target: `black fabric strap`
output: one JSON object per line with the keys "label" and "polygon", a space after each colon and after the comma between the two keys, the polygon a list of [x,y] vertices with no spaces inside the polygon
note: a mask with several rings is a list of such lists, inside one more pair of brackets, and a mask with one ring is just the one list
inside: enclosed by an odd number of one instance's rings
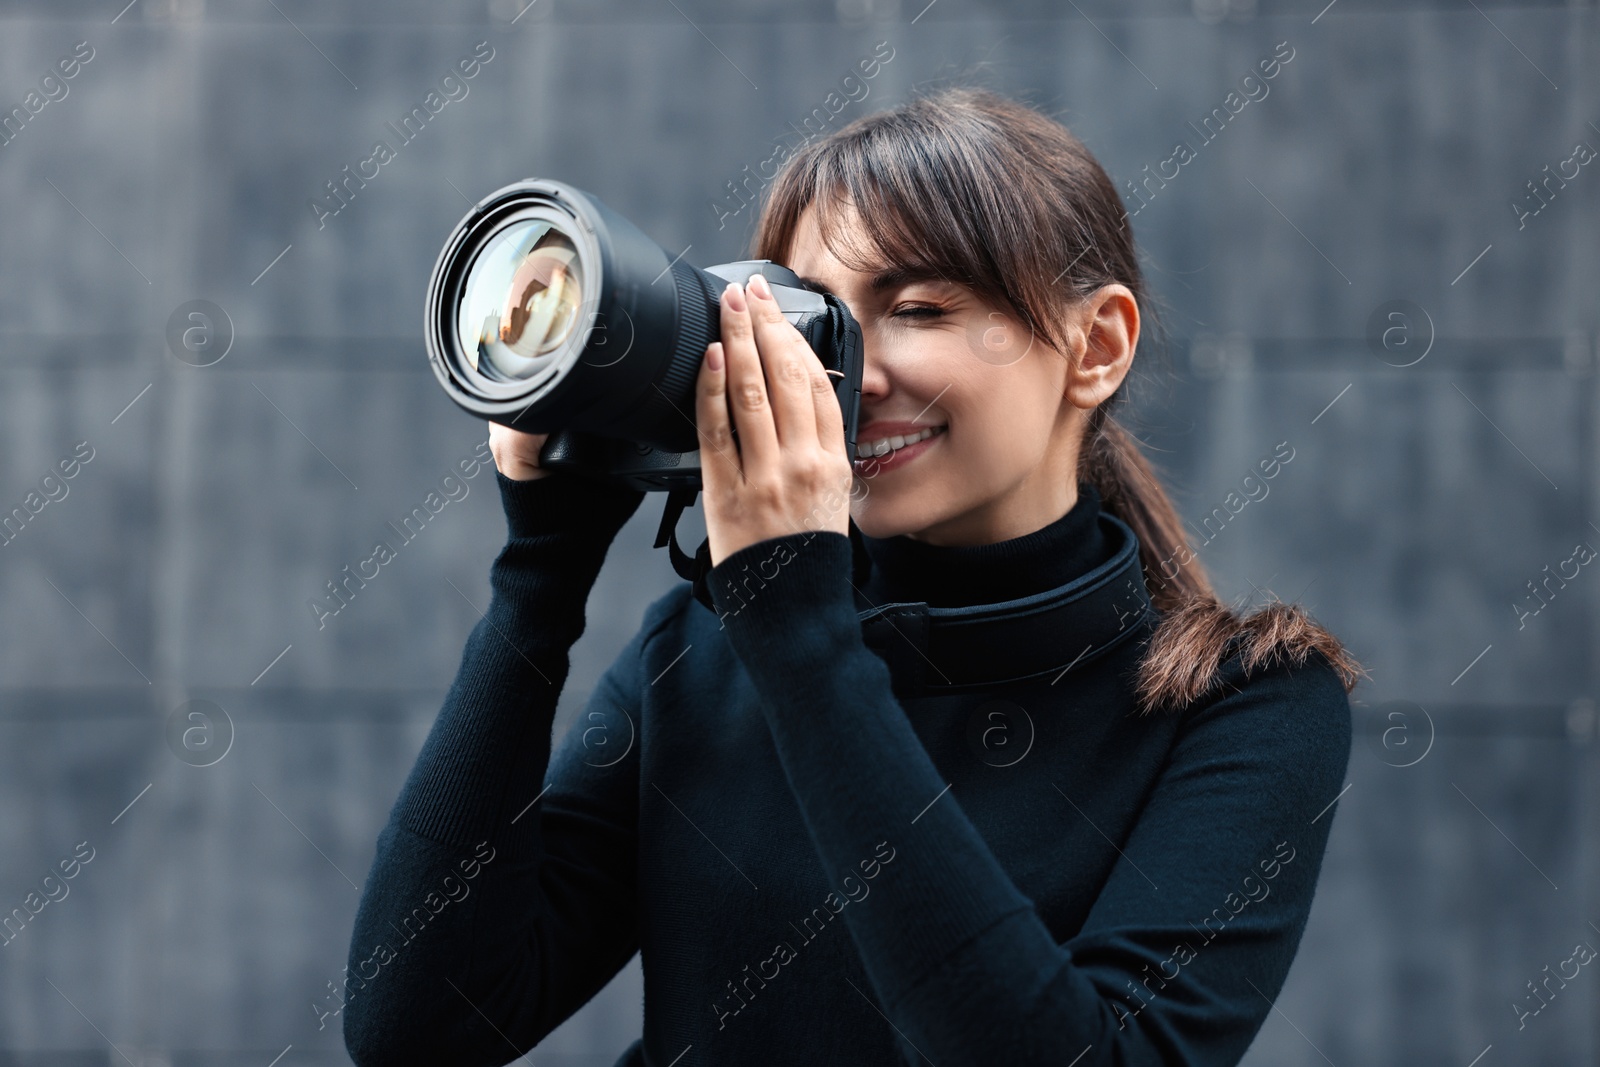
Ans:
{"label": "black fabric strap", "polygon": [[885,603],[859,612],[865,643],[889,664],[898,689],[907,693],[943,692],[1034,679],[1052,680],[1071,670],[1080,670],[1132,636],[1148,633],[1157,615],[1143,576],[1138,540],[1129,526],[1104,511],[1097,517],[1113,553],[1103,564],[1060,587],[1020,599],[956,608],[931,608],[925,603]]}
{"label": "black fabric strap", "polygon": [[[958,608],[931,608],[925,603],[887,603],[858,612],[865,644],[889,663],[898,689],[939,692],[1061,675],[1084,666],[1137,633],[1147,632],[1156,613],[1144,579],[1137,537],[1125,523],[1107,512],[1098,515],[1102,533],[1116,549],[1104,563],[1063,586],[1026,598]],[[676,521],[697,496],[698,490],[670,491],[654,547],[669,547],[674,570],[692,585],[692,595],[714,614],[717,610],[707,582],[712,565],[708,539],[690,557],[676,539]],[[848,532],[852,547],[852,582],[859,593],[870,576],[872,562],[859,529],[851,519]]]}

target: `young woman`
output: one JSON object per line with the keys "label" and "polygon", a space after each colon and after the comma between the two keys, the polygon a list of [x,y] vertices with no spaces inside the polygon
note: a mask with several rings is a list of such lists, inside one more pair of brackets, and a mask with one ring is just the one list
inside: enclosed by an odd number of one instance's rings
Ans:
{"label": "young woman", "polygon": [[645,1030],[621,1065],[804,1064],[1236,1064],[1271,1010],[1303,932],[1348,755],[1356,662],[1299,608],[1275,602],[1243,618],[1216,598],[1153,471],[1110,413],[1123,396],[1148,299],[1118,194],[1086,148],[1054,120],[988,91],[953,88],[862,119],[793,155],[773,182],[754,250],[842,297],[862,326],[866,357],[857,458],[846,456],[839,405],[820,363],[756,279],[723,293],[721,335],[701,368],[697,406],[711,562],[704,601],[683,586],[655,602],[552,756],[552,722],[589,591],[611,542],[644,494],[536,468],[541,437],[490,427],[510,538],[491,568],[492,606],[469,638],[456,681],[378,842],[336,1007],[357,1064],[504,1064],[534,1046],[642,952]]}

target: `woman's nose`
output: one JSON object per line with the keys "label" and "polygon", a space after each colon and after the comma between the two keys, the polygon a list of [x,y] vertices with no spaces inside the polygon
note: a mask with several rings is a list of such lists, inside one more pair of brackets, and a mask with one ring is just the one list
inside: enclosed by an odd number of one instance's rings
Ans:
{"label": "woman's nose", "polygon": [[863,368],[861,392],[863,397],[881,397],[887,394],[889,387],[889,377],[882,361],[876,357],[876,346],[870,341],[863,338]]}

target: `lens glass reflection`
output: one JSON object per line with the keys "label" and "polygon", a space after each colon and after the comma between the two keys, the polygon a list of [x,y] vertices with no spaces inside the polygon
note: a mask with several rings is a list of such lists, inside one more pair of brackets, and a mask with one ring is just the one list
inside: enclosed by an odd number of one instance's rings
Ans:
{"label": "lens glass reflection", "polygon": [[574,243],[560,227],[548,220],[532,219],[518,221],[495,235],[483,248],[470,269],[459,308],[458,333],[461,351],[480,373],[503,380],[529,379],[555,362],[574,333],[583,299],[584,280],[581,259]]}

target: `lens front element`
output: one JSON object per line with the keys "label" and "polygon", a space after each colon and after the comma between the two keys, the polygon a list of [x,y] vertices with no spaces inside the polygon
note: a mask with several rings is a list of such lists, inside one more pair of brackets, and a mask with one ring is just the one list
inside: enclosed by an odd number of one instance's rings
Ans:
{"label": "lens front element", "polygon": [[557,224],[545,219],[525,219],[512,224],[489,241],[470,268],[459,307],[458,332],[460,349],[482,375],[504,381],[526,380],[559,363],[556,358],[572,338],[583,300],[584,273],[577,246]]}

